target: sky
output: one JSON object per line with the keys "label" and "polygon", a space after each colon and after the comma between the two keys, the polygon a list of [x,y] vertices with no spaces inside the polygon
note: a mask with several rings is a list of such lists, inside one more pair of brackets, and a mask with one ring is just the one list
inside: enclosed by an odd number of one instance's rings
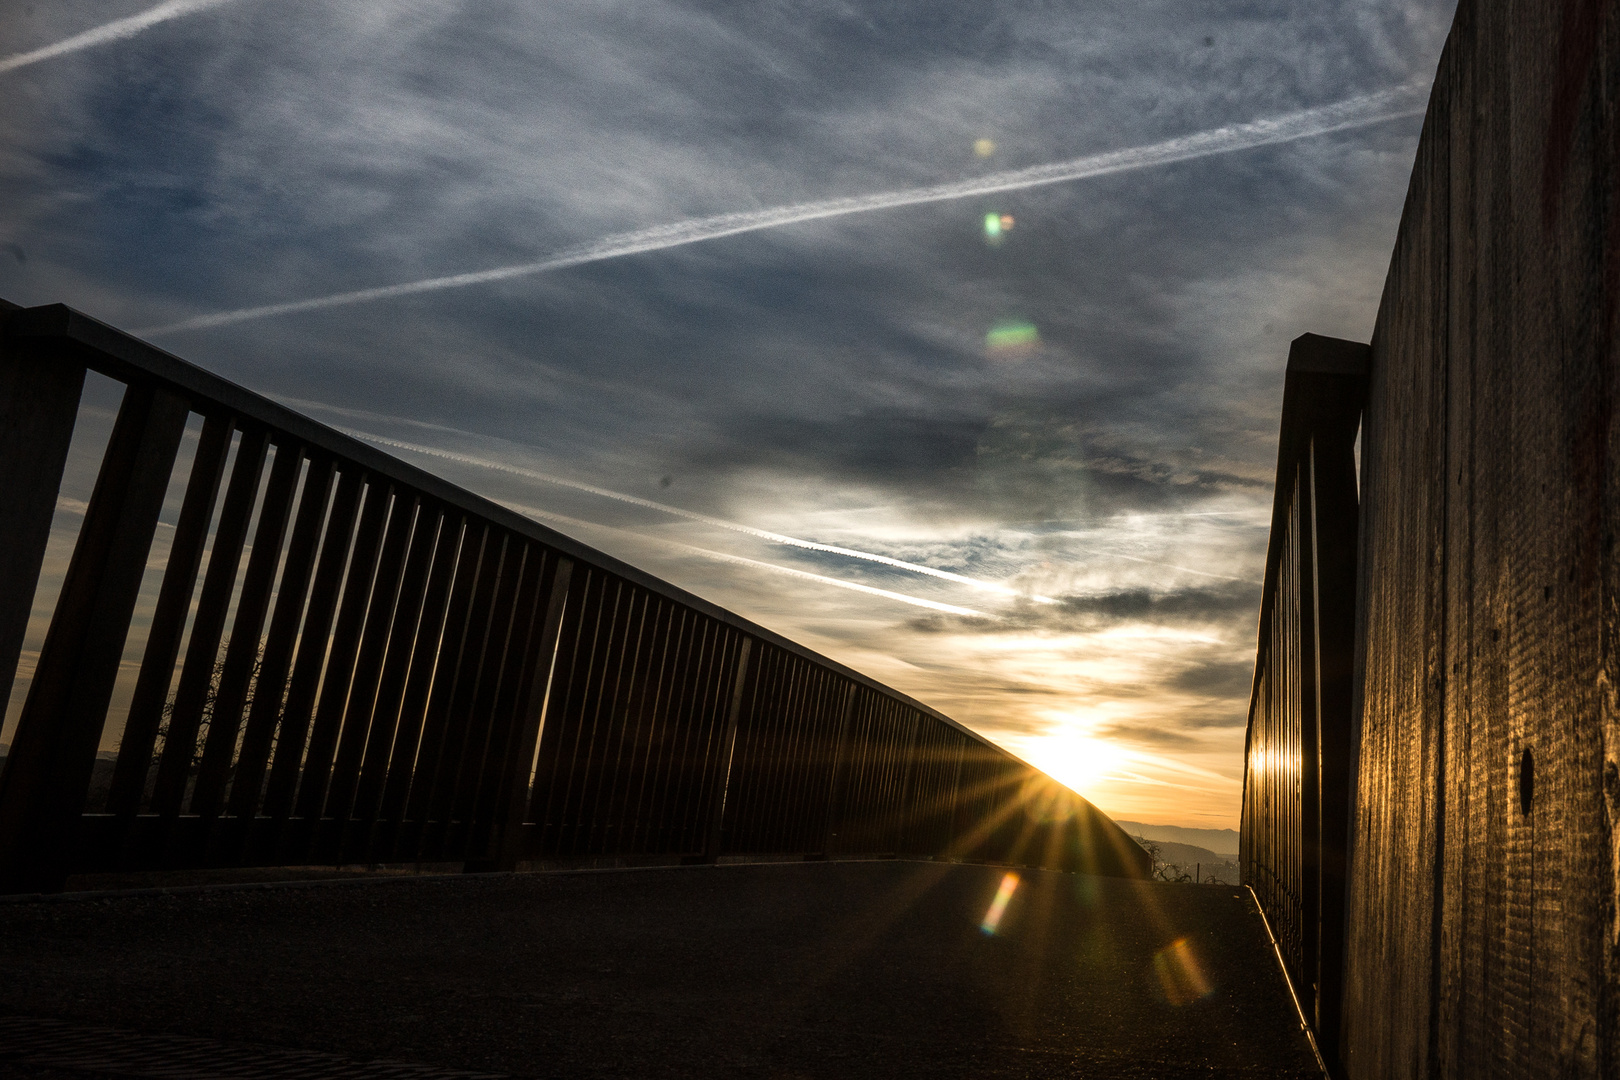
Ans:
{"label": "sky", "polygon": [[1235,827],[1287,342],[1304,331],[1367,340],[1377,308],[1429,88],[1454,5],[1440,0],[769,3],[217,0],[10,4],[0,38],[0,297],[25,305],[67,303],[654,573],[926,702],[1035,763],[1118,817],[1194,827]]}

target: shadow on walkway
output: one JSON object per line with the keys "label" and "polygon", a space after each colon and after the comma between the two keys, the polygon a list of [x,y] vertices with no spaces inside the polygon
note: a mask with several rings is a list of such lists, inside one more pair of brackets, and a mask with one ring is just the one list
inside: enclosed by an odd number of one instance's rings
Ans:
{"label": "shadow on walkway", "polygon": [[[298,1051],[530,1077],[932,1077],[1318,1077],[1257,913],[1245,892],[1230,887],[1153,884],[1021,870],[994,934],[981,929],[1008,871],[907,861],[733,866],[578,873],[382,879],[360,883],[0,904],[0,1015],[66,1021],[65,1035],[91,1025],[157,1035],[203,1040],[225,1057]],[[154,1074],[82,1053],[70,1068],[0,1045],[0,1078]],[[250,1075],[216,1064],[209,1075]]]}

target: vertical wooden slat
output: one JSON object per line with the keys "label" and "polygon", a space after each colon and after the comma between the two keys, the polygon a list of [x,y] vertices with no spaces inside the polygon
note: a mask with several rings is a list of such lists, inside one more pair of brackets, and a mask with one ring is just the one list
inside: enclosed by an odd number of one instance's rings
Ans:
{"label": "vertical wooden slat", "polygon": [[668,630],[671,605],[661,597],[649,593],[647,620],[642,653],[638,659],[640,675],[631,708],[633,735],[626,767],[624,804],[621,834],[621,851],[638,854],[644,850],[646,799],[648,784],[648,766],[660,732],[659,706],[668,640]]}
{"label": "vertical wooden slat", "polygon": [[218,676],[216,669],[224,627],[235,586],[242,551],[258,491],[268,440],[264,429],[243,429],[237,445],[236,458],[209,554],[209,564],[197,605],[156,777],[152,805],[156,813],[171,817],[180,813],[193,770],[199,729],[211,707]]}
{"label": "vertical wooden slat", "polygon": [[[523,747],[529,697],[536,679],[548,678],[551,654],[542,655],[549,592],[555,579],[557,556],[534,544],[525,553],[523,573],[513,616],[513,626],[503,657],[498,690],[492,709],[491,735],[484,765],[480,769],[471,817],[478,831],[468,849],[481,867],[499,858],[502,847],[500,832],[509,819],[512,784],[519,783],[527,791],[529,769],[533,761],[533,744]],[[514,764],[514,757],[522,758],[522,765]],[[515,777],[520,769],[523,775],[520,782]]]}
{"label": "vertical wooden slat", "polygon": [[187,401],[167,391],[134,384],[126,390],[4,769],[0,771],[0,891],[59,890],[72,864],[75,833],[150,547],[189,410]]}
{"label": "vertical wooden slat", "polygon": [[852,681],[844,689],[833,741],[826,796],[825,827],[822,845],[822,851],[830,855],[835,851],[841,817],[840,790],[839,785],[845,766],[845,759],[849,725],[853,711],[857,687]]}
{"label": "vertical wooden slat", "polygon": [[235,755],[247,694],[260,658],[261,635],[268,610],[303,458],[300,446],[285,444],[279,446],[260,508],[257,527],[214,700],[210,722],[191,803],[191,812],[204,817],[216,817],[222,808],[229,768]]}
{"label": "vertical wooden slat", "polygon": [[622,811],[621,797],[624,789],[625,743],[630,734],[630,701],[639,674],[636,667],[643,628],[646,622],[647,594],[639,589],[626,587],[620,616],[616,622],[610,665],[605,675],[600,717],[601,731],[598,778],[589,811],[592,823],[588,848],[592,853],[607,854],[617,850]]}
{"label": "vertical wooden slat", "polygon": [[656,674],[653,659],[657,643],[657,631],[661,605],[650,591],[638,590],[639,608],[635,623],[635,633],[626,651],[628,677],[621,697],[619,741],[612,770],[613,787],[609,797],[612,832],[606,842],[611,853],[630,853],[634,841],[639,759],[645,734],[645,710],[652,681]]}
{"label": "vertical wooden slat", "polygon": [[638,841],[641,850],[659,854],[668,853],[670,829],[669,790],[684,748],[684,729],[680,721],[682,667],[680,661],[687,637],[688,611],[670,603],[666,609],[661,635],[657,692],[653,706],[655,726],[647,748],[647,758],[643,769],[644,793],[639,814],[641,825]]}
{"label": "vertical wooden slat", "polygon": [[679,843],[681,850],[705,858],[714,806],[715,776],[720,765],[719,743],[725,727],[723,707],[716,704],[734,645],[726,628],[708,619],[698,619],[693,631],[689,682],[686,690],[688,738],[680,791]]}
{"label": "vertical wooden slat", "polygon": [[437,776],[447,743],[458,678],[474,623],[474,591],[482,574],[487,553],[493,558],[499,556],[486,550],[499,547],[499,537],[481,523],[469,522],[462,542],[444,629],[435,667],[432,688],[424,713],[423,730],[411,782],[405,816],[416,825],[411,851],[418,851],[423,840],[423,830],[431,817]]}
{"label": "vertical wooden slat", "polygon": [[406,551],[416,524],[418,500],[411,492],[399,491],[395,496],[377,563],[344,716],[344,720],[323,815],[345,821],[351,813],[363,755],[371,734],[384,662],[394,634],[396,603],[399,599]]}
{"label": "vertical wooden slat", "polygon": [[1317,853],[1319,946],[1317,964],[1316,1021],[1321,1043],[1336,1061],[1341,1032],[1346,869],[1348,834],[1349,776],[1354,660],[1355,561],[1358,532],[1353,452],[1351,441],[1342,437],[1313,448],[1310,466],[1318,526],[1313,532],[1317,614],[1316,689],[1319,800]]}
{"label": "vertical wooden slat", "polygon": [[[312,828],[323,816],[336,746],[345,722],[355,666],[371,598],[377,562],[393,502],[393,485],[374,475],[367,480],[365,502],[356,531],[332,639],[298,789],[294,815],[304,820],[306,830]],[[308,838],[312,842],[317,838],[312,831]]]}
{"label": "vertical wooden slat", "polygon": [[799,830],[808,817],[807,808],[800,799],[812,761],[812,735],[814,730],[816,700],[822,673],[819,666],[802,662],[798,665],[801,670],[788,740],[781,750],[780,777],[776,799],[776,850],[784,852],[801,852],[805,849],[798,836]]}
{"label": "vertical wooden slat", "polygon": [[5,499],[0,501],[0,534],[8,538],[0,548],[0,711],[8,704],[25,636],[75,423],[86,370],[84,364],[57,351],[21,345],[4,339],[4,322],[0,320],[0,475],[5,478]]}
{"label": "vertical wooden slat", "polygon": [[380,851],[400,852],[401,830],[425,734],[430,698],[443,649],[451,647],[449,639],[453,586],[458,583],[466,533],[466,517],[452,513],[444,518],[423,605],[423,610],[399,711],[399,720],[375,819],[387,823],[387,829],[374,840]]}
{"label": "vertical wooden slat", "polygon": [[531,651],[529,676],[519,695],[519,723],[507,761],[504,793],[501,799],[505,816],[498,823],[502,830],[496,847],[499,869],[515,870],[518,859],[523,855],[524,821],[531,797],[530,776],[545,719],[569,587],[574,565],[571,559],[551,557],[547,559],[549,579],[543,587],[544,615],[538,638]]}
{"label": "vertical wooden slat", "polygon": [[561,625],[545,722],[539,736],[534,782],[528,815],[541,832],[537,845],[547,855],[560,849],[562,828],[561,815],[567,784],[567,773],[571,743],[577,732],[577,724],[572,720],[580,677],[579,670],[582,642],[592,618],[591,606],[600,586],[599,576],[586,565],[571,575]]}
{"label": "vertical wooden slat", "polygon": [[205,418],[190,472],[133,695],[111,784],[107,811],[123,817],[136,814],[150,770],[152,755],[174,671],[214,508],[229,452],[233,427],[228,419],[218,415]]}
{"label": "vertical wooden slat", "polygon": [[578,780],[572,805],[576,826],[574,855],[599,854],[602,829],[606,821],[604,794],[610,785],[611,747],[618,720],[620,678],[625,666],[625,648],[636,604],[635,590],[616,576],[604,585],[604,596],[612,599],[604,608],[606,616],[598,630],[598,640],[582,725]]}
{"label": "vertical wooden slat", "polygon": [[[776,846],[780,789],[786,748],[792,727],[797,689],[802,673],[801,666],[778,650],[762,651],[753,660],[756,668],[752,698],[756,713],[754,725],[744,725],[745,713],[740,710],[727,786],[727,809],[723,829],[729,851],[768,850]],[[750,734],[755,745],[748,746]]]}
{"label": "vertical wooden slat", "polygon": [[238,765],[232,781],[228,810],[231,816],[248,821],[255,815],[288,682],[299,626],[304,614],[321,533],[336,474],[334,461],[327,458],[310,460],[306,474],[262,658],[254,696],[244,731]]}
{"label": "vertical wooden slat", "polygon": [[467,632],[454,679],[442,746],[432,777],[433,785],[426,818],[443,826],[435,835],[435,842],[441,846],[428,849],[434,857],[448,850],[441,847],[454,836],[450,826],[454,819],[455,798],[472,731],[483,718],[474,715],[486,659],[491,655],[490,640],[497,618],[497,589],[506,580],[507,558],[517,546],[507,533],[494,531],[487,541],[471,600]]}
{"label": "vertical wooden slat", "polygon": [[1298,465],[1294,513],[1292,519],[1294,576],[1290,586],[1297,623],[1291,646],[1297,650],[1295,703],[1299,744],[1299,816],[1296,955],[1301,980],[1297,985],[1314,1024],[1320,991],[1318,941],[1320,921],[1320,794],[1318,782],[1320,760],[1317,671],[1317,638],[1320,620],[1315,605],[1318,589],[1315,577],[1315,494],[1312,489],[1308,446]]}
{"label": "vertical wooden slat", "polygon": [[589,794],[590,770],[595,732],[594,721],[601,698],[600,681],[620,594],[618,581],[599,572],[592,576],[583,609],[568,696],[561,716],[563,741],[559,749],[560,773],[555,814],[560,854],[577,855],[581,848],[580,834],[584,818],[580,808]]}
{"label": "vertical wooden slat", "polygon": [[[330,635],[359,510],[364,472],[357,467],[342,467],[321,543],[319,560],[297,649],[264,800],[264,815],[279,823],[290,817],[304,757],[307,735],[326,660]],[[279,830],[267,834],[267,844],[277,841]]]}
{"label": "vertical wooden slat", "polygon": [[514,636],[520,633],[517,611],[524,574],[536,568],[526,566],[530,548],[515,536],[508,537],[505,555],[491,597],[489,626],[475,681],[461,755],[451,781],[450,818],[463,824],[457,833],[464,855],[468,832],[475,817],[479,791],[484,785],[486,767],[501,719],[499,705],[503,680],[511,677],[516,664],[509,666]]}
{"label": "vertical wooden slat", "polygon": [[[346,840],[345,857],[359,861],[375,861],[366,859],[390,769],[391,757],[404,725],[412,724],[402,713],[413,662],[419,655],[426,656],[424,639],[431,637],[436,645],[440,627],[434,616],[435,609],[442,614],[442,600],[436,608],[428,603],[432,570],[438,569],[445,586],[438,594],[441,598],[448,593],[448,575],[443,568],[450,566],[455,536],[445,524],[443,509],[426,501],[419,507],[402,578],[384,666],[379,679],[377,696],[350,817],[363,825]],[[415,728],[420,729],[420,715],[415,718]],[[414,740],[408,751],[414,755]]]}
{"label": "vertical wooden slat", "polygon": [[682,611],[678,622],[668,703],[670,738],[658,783],[656,807],[662,823],[658,831],[658,851],[666,853],[692,854],[698,847],[686,843],[691,796],[689,779],[696,767],[697,743],[692,705],[692,689],[697,673],[702,628],[707,622],[692,612]]}
{"label": "vertical wooden slat", "polygon": [[709,797],[711,801],[711,818],[708,836],[704,849],[705,857],[717,859],[722,849],[722,831],[733,750],[735,745],[738,722],[749,672],[749,661],[753,638],[744,637],[741,641],[734,672],[730,703],[726,713],[725,728],[718,747],[719,754],[714,783]]}

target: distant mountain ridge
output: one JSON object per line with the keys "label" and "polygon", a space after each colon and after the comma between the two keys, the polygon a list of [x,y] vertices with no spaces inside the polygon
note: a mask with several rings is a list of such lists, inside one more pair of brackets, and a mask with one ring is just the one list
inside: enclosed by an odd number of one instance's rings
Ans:
{"label": "distant mountain ridge", "polygon": [[1235,861],[1239,848],[1237,831],[1230,829],[1199,829],[1115,819],[1116,823],[1128,833],[1150,840],[1188,845],[1204,848],[1224,858]]}

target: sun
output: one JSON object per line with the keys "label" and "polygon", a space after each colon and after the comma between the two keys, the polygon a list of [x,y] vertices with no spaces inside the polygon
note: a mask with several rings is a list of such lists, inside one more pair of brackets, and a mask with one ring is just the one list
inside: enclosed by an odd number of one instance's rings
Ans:
{"label": "sun", "polygon": [[1070,730],[1032,740],[1026,745],[1030,762],[1062,783],[1082,794],[1124,762],[1126,756],[1122,750],[1110,742]]}

